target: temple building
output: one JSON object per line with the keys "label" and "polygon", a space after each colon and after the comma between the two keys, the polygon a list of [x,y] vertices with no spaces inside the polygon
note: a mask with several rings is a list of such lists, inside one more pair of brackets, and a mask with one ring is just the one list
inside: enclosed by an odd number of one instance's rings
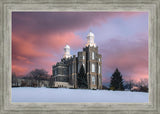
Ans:
{"label": "temple building", "polygon": [[52,87],[58,87],[75,88],[79,88],[77,85],[77,80],[80,69],[82,66],[82,64],[86,75],[87,81],[88,89],[102,89],[102,58],[101,54],[98,53],[98,47],[94,42],[95,35],[91,32],[89,32],[89,33],[87,36],[87,43],[85,47],[84,46],[83,51],[77,53],[77,56],[75,55],[72,56],[70,53],[70,46],[68,45],[67,44],[64,48],[64,55],[60,62],[58,62],[54,65],[52,67],[52,74],[49,86]]}

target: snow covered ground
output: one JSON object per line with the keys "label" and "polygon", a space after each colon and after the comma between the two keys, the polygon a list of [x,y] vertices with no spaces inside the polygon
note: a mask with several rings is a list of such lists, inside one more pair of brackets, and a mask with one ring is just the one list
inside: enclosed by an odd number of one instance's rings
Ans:
{"label": "snow covered ground", "polygon": [[24,87],[20,87],[18,88],[12,88],[12,102],[50,102],[61,103],[59,102],[67,103],[86,102],[98,102],[117,103],[147,103],[148,101],[148,93],[140,92],[121,91],[117,91],[99,90],[92,90],[78,89],[74,89],[56,88],[40,88]]}

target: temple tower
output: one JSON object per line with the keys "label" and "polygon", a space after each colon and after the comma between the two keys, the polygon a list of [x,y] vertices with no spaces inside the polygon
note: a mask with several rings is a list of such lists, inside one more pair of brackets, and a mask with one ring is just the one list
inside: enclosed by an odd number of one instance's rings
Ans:
{"label": "temple tower", "polygon": [[93,33],[92,32],[88,32],[90,33],[87,35],[87,42],[86,46],[89,47],[87,46],[94,47],[92,46],[96,47],[96,44],[94,42],[94,37],[95,37]]}
{"label": "temple tower", "polygon": [[87,43],[85,48],[83,48],[83,51],[86,52],[86,68],[87,78],[88,84],[88,88],[93,89],[101,89],[102,87],[102,81],[101,66],[102,65],[101,58],[102,57],[98,52],[98,46],[96,46],[95,42],[94,44],[94,39],[95,37],[93,33],[92,32],[89,32],[88,36],[87,34]]}
{"label": "temple tower", "polygon": [[70,58],[71,57],[70,52],[70,46],[68,45],[67,44],[64,48],[64,54],[63,58]]}
{"label": "temple tower", "polygon": [[98,47],[94,42],[95,35],[91,32],[89,32],[89,33],[86,38],[87,38],[87,43],[83,50],[78,52],[76,58],[76,55],[71,56],[70,51],[70,46],[68,45],[67,44],[64,48],[64,55],[60,62],[57,62],[52,68],[52,78],[50,83],[50,87],[61,87],[74,88],[78,88],[78,82],[77,82],[79,71],[82,65],[84,68],[85,72],[87,76],[87,81],[88,89],[102,89],[102,56],[98,51]]}

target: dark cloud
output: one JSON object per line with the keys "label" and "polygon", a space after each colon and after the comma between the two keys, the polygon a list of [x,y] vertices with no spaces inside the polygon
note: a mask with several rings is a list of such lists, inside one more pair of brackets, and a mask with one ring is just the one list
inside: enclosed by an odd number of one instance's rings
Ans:
{"label": "dark cloud", "polygon": [[[136,80],[140,80],[140,78],[148,78],[148,43],[147,38],[148,40],[148,34],[146,33],[143,34],[139,34],[129,38],[125,38],[129,40],[127,41],[125,41],[118,37],[117,38],[113,38],[102,43],[100,48],[100,52],[103,53],[103,70],[104,78],[109,78],[116,68],[120,68],[119,69],[126,80],[130,78]],[[107,75],[107,73],[110,73],[110,75]]]}
{"label": "dark cloud", "polygon": [[[120,12],[122,13],[116,12],[13,12],[12,15],[12,70],[19,75],[25,74],[31,70],[35,68],[43,68],[47,70],[47,71],[51,73],[51,66],[57,62],[63,55],[63,47],[68,43],[74,50],[81,49],[85,42],[80,36],[75,35],[75,32],[87,30],[88,28],[101,25],[108,22],[108,20],[116,17],[120,17],[127,20],[130,17],[139,15],[143,12]],[[126,38],[126,41],[122,41],[120,37],[116,37],[109,40],[104,41],[96,45],[98,45],[103,56],[103,73],[104,81],[108,80],[110,75],[107,75],[112,73],[117,66],[121,70],[124,76],[130,76],[139,77],[137,76],[145,77],[148,75],[146,70],[148,67],[148,42],[146,39],[149,37],[145,34],[139,34],[130,38]],[[128,40],[130,39],[136,39],[134,40]]]}

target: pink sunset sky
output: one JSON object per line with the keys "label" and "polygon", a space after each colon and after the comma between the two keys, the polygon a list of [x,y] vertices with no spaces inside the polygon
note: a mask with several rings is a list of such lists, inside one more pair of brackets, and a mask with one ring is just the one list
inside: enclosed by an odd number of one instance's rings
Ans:
{"label": "pink sunset sky", "polygon": [[19,76],[25,75],[35,68],[42,68],[46,70],[51,74],[52,66],[62,58],[64,53],[63,49],[66,44],[70,45],[71,49],[71,54],[76,56],[78,51],[82,51],[83,48],[87,42],[86,36],[91,30],[95,35],[95,42],[99,49],[99,53],[102,54],[102,71],[103,83],[109,82],[111,76],[115,69],[118,68],[122,74],[125,80],[132,79],[137,81],[143,78],[148,78],[148,12],[13,12],[12,15],[12,72],[14,72]]}

